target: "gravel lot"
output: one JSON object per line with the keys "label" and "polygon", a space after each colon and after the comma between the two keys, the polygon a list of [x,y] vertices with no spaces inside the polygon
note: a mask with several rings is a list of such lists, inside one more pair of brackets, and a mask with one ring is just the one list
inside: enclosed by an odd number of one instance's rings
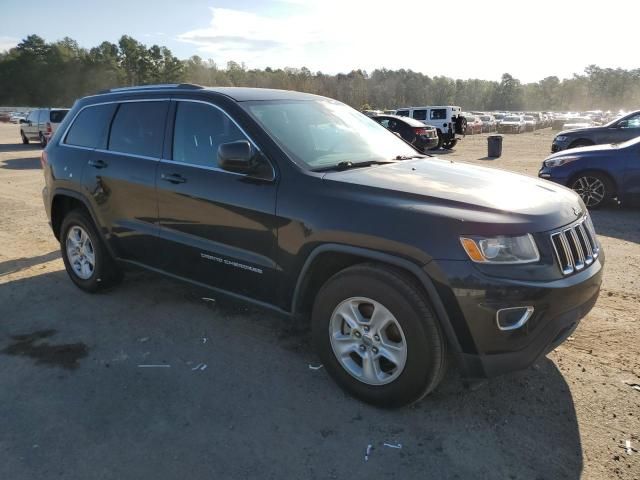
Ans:
{"label": "gravel lot", "polygon": [[[411,408],[389,411],[372,408],[343,394],[322,369],[309,369],[319,362],[310,348],[307,330],[266,312],[220,299],[203,301],[212,294],[147,273],[131,272],[116,290],[95,296],[82,293],[67,279],[55,240],[47,224],[40,193],[43,183],[36,146],[20,145],[17,126],[1,124],[0,129],[0,353],[0,478],[12,480],[46,478],[84,479],[263,478],[374,478],[639,479],[640,467],[640,392],[627,384],[640,384],[640,211],[611,207],[592,214],[607,255],[605,280],[599,302],[571,339],[529,370],[467,386],[453,370],[436,393]],[[486,160],[486,135],[468,137],[445,157],[535,175],[550,146],[551,131],[505,136],[503,158]],[[139,364],[167,364],[169,368],[138,368]],[[636,450],[629,456],[623,447],[627,439]],[[402,443],[401,450],[383,446],[383,442]],[[363,457],[368,444],[373,446],[368,462]],[[199,363],[208,368],[194,370]]]}

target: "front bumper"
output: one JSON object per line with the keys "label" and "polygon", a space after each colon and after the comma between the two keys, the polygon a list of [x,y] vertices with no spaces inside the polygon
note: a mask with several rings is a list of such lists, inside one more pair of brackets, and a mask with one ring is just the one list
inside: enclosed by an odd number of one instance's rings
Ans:
{"label": "front bumper", "polygon": [[[591,310],[599,295],[605,254],[601,248],[600,255],[594,263],[579,273],[550,281],[528,281],[504,279],[487,275],[467,261],[439,261],[436,267],[439,272],[428,272],[440,279],[437,286],[454,329],[461,349],[458,356],[463,374],[470,377],[494,376],[526,368],[559,345],[573,332],[582,318]],[[498,328],[496,314],[501,308],[533,306],[535,312],[524,325],[517,329],[505,331]]]}
{"label": "front bumper", "polygon": [[567,141],[560,142],[554,139],[551,146],[551,152],[554,153],[567,149],[569,145],[569,142]]}

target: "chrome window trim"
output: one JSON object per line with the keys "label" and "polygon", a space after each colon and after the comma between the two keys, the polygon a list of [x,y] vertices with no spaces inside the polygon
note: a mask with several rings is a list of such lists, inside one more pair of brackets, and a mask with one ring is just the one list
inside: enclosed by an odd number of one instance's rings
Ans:
{"label": "chrome window trim", "polygon": [[[227,171],[218,167],[201,165],[185,162],[176,161],[172,159],[167,159],[159,157],[152,157],[105,149],[101,149],[69,144],[65,142],[67,135],[80,113],[86,109],[102,105],[142,102],[159,102],[166,101],[199,103],[207,105],[217,109],[221,112],[235,125],[258,152],[262,153],[262,151],[253,139],[236,121],[233,117],[221,107],[211,102],[202,100],[181,98],[174,98],[164,97],[162,98],[149,98],[118,100],[106,101],[83,106],[74,116],[58,142],[58,146],[87,150],[91,150],[102,153],[131,156],[131,157],[156,161],[167,164],[181,165],[245,177],[249,175],[240,173]],[[272,181],[276,180],[276,171],[271,161],[263,154],[264,158],[270,165],[272,172]],[[172,134],[175,135],[175,121]]]}

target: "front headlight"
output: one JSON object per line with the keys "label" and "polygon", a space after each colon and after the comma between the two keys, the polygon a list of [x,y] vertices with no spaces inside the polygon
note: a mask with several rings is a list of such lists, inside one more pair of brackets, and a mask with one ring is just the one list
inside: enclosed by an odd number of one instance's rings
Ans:
{"label": "front headlight", "polygon": [[579,159],[581,157],[575,156],[562,156],[564,157],[560,157],[549,159],[544,161],[545,166],[550,168],[554,167],[558,167]]}
{"label": "front headlight", "polygon": [[563,142],[563,141],[567,140],[568,137],[564,135],[558,135],[555,139],[555,141],[559,142]]}
{"label": "front headlight", "polygon": [[538,261],[540,257],[534,238],[530,233],[522,236],[507,236],[485,237],[474,236],[460,237],[461,244],[471,260],[477,263],[484,263],[507,264],[529,263]]}

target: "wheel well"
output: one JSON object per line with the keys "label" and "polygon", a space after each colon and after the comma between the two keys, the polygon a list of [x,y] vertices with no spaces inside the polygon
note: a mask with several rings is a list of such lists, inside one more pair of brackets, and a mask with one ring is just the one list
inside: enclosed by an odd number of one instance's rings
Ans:
{"label": "wheel well", "polygon": [[569,148],[575,148],[579,145],[584,146],[594,145],[594,142],[590,140],[582,138],[578,138],[580,139],[575,140],[570,144]]}
{"label": "wheel well", "polygon": [[294,299],[294,315],[308,316],[311,312],[314,300],[318,292],[325,283],[335,274],[349,267],[359,264],[367,263],[373,266],[378,266],[392,269],[399,272],[418,287],[421,291],[424,290],[421,283],[413,273],[403,268],[364,256],[341,252],[324,252],[317,256],[304,274],[304,278],[301,284],[297,299]]}
{"label": "wheel well", "polygon": [[601,170],[596,170],[592,169],[590,170],[584,170],[577,173],[572,176],[569,181],[567,185],[570,189],[576,179],[584,175],[591,174],[596,174],[606,178],[611,186],[611,190],[610,194],[614,197],[617,193],[617,185],[615,180],[610,174],[605,171]]}
{"label": "wheel well", "polygon": [[88,213],[86,206],[79,200],[73,197],[65,195],[56,195],[53,200],[51,212],[51,222],[53,231],[56,238],[59,239],[60,229],[64,218],[67,214],[69,212],[76,209],[82,209]]}

